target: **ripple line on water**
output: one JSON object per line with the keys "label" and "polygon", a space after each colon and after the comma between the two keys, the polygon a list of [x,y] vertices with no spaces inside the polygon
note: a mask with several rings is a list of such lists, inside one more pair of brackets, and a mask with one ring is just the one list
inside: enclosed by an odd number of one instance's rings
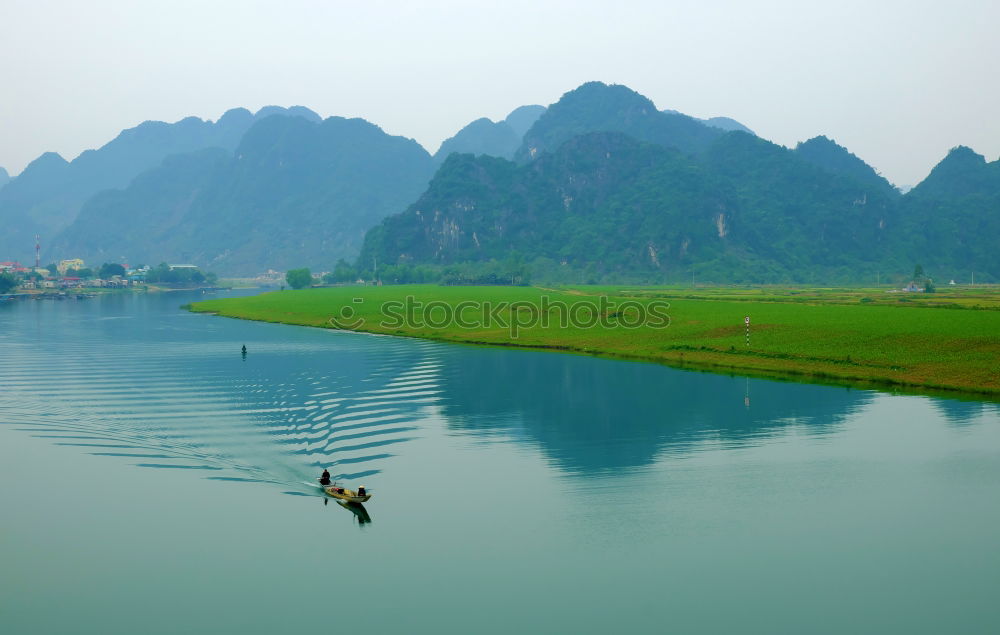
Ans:
{"label": "ripple line on water", "polygon": [[209,470],[213,471],[222,470],[223,468],[215,466],[199,465],[185,465],[165,464],[143,463],[137,463],[136,466],[141,467],[161,469],[180,469],[203,470]]}

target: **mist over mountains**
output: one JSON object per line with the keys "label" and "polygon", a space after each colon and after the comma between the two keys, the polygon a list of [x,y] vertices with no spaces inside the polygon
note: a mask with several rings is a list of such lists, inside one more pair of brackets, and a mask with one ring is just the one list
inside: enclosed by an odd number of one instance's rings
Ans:
{"label": "mist over mountains", "polygon": [[531,105],[520,107],[511,112],[503,121],[494,122],[487,118],[477,119],[463,128],[455,135],[445,140],[433,157],[438,165],[453,153],[465,153],[477,155],[487,155],[511,159],[520,145],[524,135],[545,111],[545,106]]}
{"label": "mist over mountains", "polygon": [[534,274],[565,282],[614,280],[648,282],[697,278],[746,282],[764,279],[793,279],[799,270],[829,276],[847,276],[858,266],[871,266],[889,257],[886,227],[896,225],[894,194],[865,186],[800,160],[792,151],[740,131],[721,136],[698,158],[661,145],[641,142],[623,133],[593,132],[573,137],[554,152],[544,153],[527,166],[489,157],[453,156],[439,170],[426,193],[404,213],[389,217],[368,235],[362,260],[377,258],[379,262],[408,264],[504,261],[513,254]]}
{"label": "mist over mountains", "polygon": [[975,267],[978,280],[1000,279],[1000,260],[992,247],[1000,233],[1000,166],[966,148],[955,148],[918,187],[904,195],[861,159],[823,135],[789,149],[757,137],[743,124],[725,117],[699,119],[656,107],[649,99],[624,86],[590,82],[563,95],[554,105],[518,107],[503,120],[475,119],[446,140],[433,156],[411,139],[389,135],[364,119],[323,118],[304,107],[229,110],[216,123],[191,117],[175,123],[147,122],[68,162],[55,153],[44,153],[4,187],[0,170],[0,259],[30,260],[34,233],[42,235],[44,262],[77,256],[89,261],[190,262],[226,275],[252,275],[268,268],[330,269],[338,259],[398,266],[517,268],[540,280],[665,282],[695,279],[717,282],[858,282],[881,272],[903,275],[918,261],[932,274],[946,279]]}
{"label": "mist over mountains", "polygon": [[907,277],[917,262],[945,281],[974,269],[995,278],[1000,269],[1000,260],[991,246],[1000,235],[998,166],[964,148],[955,149],[922,184],[904,196],[870,166],[831,139],[820,135],[789,150],[737,128],[729,132],[683,115],[658,111],[649,100],[628,88],[591,82],[567,94],[546,110],[525,136],[513,162],[488,157],[454,156],[442,165],[426,192],[404,212],[387,218],[367,236],[360,265],[372,260],[401,266],[478,264],[476,271],[503,276],[516,272],[564,282],[666,282],[671,281],[843,283]]}
{"label": "mist over mountains", "polygon": [[306,108],[298,107],[288,109],[272,106],[263,108],[255,114],[243,108],[229,110],[215,122],[189,117],[172,124],[156,121],[148,121],[122,132],[113,140],[96,150],[87,150],[70,162],[54,152],[43,153],[0,190],[0,220],[4,225],[4,232],[0,233],[0,252],[25,260],[36,233],[44,236],[49,244],[54,235],[74,220],[85,202],[94,195],[105,190],[124,188],[139,174],[158,165],[169,156],[213,147],[232,151],[255,121],[274,115],[289,115],[318,120],[319,116]]}
{"label": "mist over mountains", "polygon": [[86,202],[76,220],[56,237],[52,249],[58,253],[81,253],[94,260],[117,260],[123,256],[148,254],[164,260],[195,263],[216,271],[253,274],[265,264],[278,270],[303,265],[319,268],[340,258],[355,258],[366,230],[387,215],[402,208],[422,192],[433,173],[433,158],[413,140],[391,136],[364,120],[333,117],[320,121],[299,117],[271,116],[258,121],[246,132],[233,154],[219,147],[167,158],[161,165],[139,176],[126,189],[105,191]]}
{"label": "mist over mountains", "polygon": [[704,151],[713,140],[722,135],[725,131],[679,113],[659,111],[649,99],[624,86],[604,84],[600,82],[589,82],[564,95],[559,101],[548,108],[525,134],[522,145],[515,155],[515,160],[523,164],[546,152],[553,152],[561,145],[575,136],[592,132],[620,132],[639,140],[674,148],[686,152]]}

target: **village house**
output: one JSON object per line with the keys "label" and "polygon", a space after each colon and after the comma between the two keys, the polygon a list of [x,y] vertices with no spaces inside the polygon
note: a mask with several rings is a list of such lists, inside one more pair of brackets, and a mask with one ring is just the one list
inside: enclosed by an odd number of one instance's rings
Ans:
{"label": "village house", "polygon": [[57,270],[60,275],[65,275],[66,272],[71,269],[83,269],[85,265],[82,259],[77,258],[75,259],[68,259],[60,261],[57,266]]}

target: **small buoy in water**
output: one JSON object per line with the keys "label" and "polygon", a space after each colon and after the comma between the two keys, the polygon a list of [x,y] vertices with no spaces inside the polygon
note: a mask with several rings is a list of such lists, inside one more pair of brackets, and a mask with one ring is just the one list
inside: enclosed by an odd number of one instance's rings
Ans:
{"label": "small buoy in water", "polygon": [[244,354],[244,356],[247,352],[247,349],[245,345],[243,345],[242,348],[242,354]]}

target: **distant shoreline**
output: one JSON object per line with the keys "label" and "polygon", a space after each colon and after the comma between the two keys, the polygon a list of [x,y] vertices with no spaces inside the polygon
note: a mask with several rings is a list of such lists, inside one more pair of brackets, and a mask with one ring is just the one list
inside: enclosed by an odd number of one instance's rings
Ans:
{"label": "distant shoreline", "polygon": [[117,287],[83,287],[19,290],[15,293],[3,294],[13,296],[79,295],[94,294],[127,293],[138,293],[149,292],[153,293],[185,291],[215,291],[230,290],[235,287],[228,286],[224,287],[167,287],[155,285],[139,285],[141,286]]}
{"label": "distant shoreline", "polygon": [[[734,290],[705,288],[694,293],[676,288],[578,287],[558,290],[529,287],[445,287],[426,285],[377,287],[346,287],[264,293],[260,295],[202,301],[187,307],[193,311],[243,319],[480,345],[566,352],[664,364],[683,368],[812,382],[847,384],[912,392],[1000,397],[1000,322],[1000,289],[986,289],[927,298],[937,304],[912,306],[911,298],[871,299],[872,290],[801,289],[785,292],[779,289]],[[640,310],[656,298],[670,301],[670,326],[629,328],[613,323],[585,328],[528,326],[515,336],[496,325],[462,328],[452,325],[429,327],[418,310],[412,315],[416,323],[386,325],[380,306],[410,297],[434,306],[438,314],[463,302],[514,303],[516,310],[507,314],[530,322],[532,307],[544,296],[584,315],[588,309],[599,310],[598,298],[620,303],[637,302]],[[358,323],[331,322],[330,318],[352,310]],[[752,316],[750,346],[746,346],[745,314]],[[627,317],[606,313],[611,320]]]}

